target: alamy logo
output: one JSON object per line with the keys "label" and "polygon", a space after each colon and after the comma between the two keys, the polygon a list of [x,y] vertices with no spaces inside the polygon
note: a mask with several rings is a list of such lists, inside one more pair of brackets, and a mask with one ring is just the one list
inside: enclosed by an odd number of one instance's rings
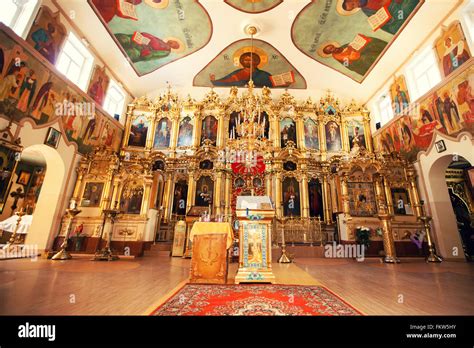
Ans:
{"label": "alamy logo", "polygon": [[73,102],[65,100],[61,103],[56,103],[55,108],[55,114],[60,117],[73,116],[87,117],[90,119],[95,117],[95,103],[85,102]]}
{"label": "alamy logo", "polygon": [[364,261],[365,250],[365,246],[360,244],[336,244],[336,241],[331,244],[326,244],[324,247],[324,254],[325,258],[355,258],[359,262]]}
{"label": "alamy logo", "polygon": [[55,341],[55,325],[37,325],[27,322],[23,325],[19,325],[18,330],[18,337],[23,338],[46,338],[50,341]]}

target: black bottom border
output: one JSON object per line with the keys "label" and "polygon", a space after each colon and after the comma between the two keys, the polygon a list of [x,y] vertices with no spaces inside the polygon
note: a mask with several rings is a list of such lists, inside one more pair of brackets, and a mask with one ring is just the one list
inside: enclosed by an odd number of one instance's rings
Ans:
{"label": "black bottom border", "polygon": [[[173,317],[117,316],[4,316],[0,318],[0,348],[33,346],[37,347],[57,346],[66,347],[101,347],[110,345],[138,347],[155,346],[170,343],[174,346],[184,344],[187,348],[203,345],[247,345],[285,344],[291,347],[298,345],[341,347],[376,346],[380,347],[423,346],[473,347],[474,339],[474,316],[374,316],[352,317]],[[34,335],[36,327],[31,325],[54,325],[54,340],[49,340],[52,336],[52,332],[43,327],[36,331],[44,331],[43,337],[19,337],[29,330],[27,336]]]}

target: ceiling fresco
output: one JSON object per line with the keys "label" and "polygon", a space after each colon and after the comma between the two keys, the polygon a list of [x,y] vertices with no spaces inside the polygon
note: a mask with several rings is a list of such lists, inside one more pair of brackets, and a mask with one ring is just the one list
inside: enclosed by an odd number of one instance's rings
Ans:
{"label": "ceiling fresco", "polygon": [[283,2],[283,0],[225,0],[226,3],[235,8],[241,11],[248,13],[261,13],[270,10],[274,8]]}
{"label": "ceiling fresco", "polygon": [[245,39],[234,42],[223,50],[194,77],[193,86],[210,87],[227,87],[231,86],[244,87],[248,82],[250,77],[251,65],[253,69],[252,78],[256,87],[284,88],[307,89],[306,81],[293,65],[274,47],[265,41],[254,39],[252,48],[250,39]]}
{"label": "ceiling fresco", "polygon": [[345,98],[365,99],[378,91],[381,84],[395,72],[399,62],[405,61],[417,47],[421,47],[426,37],[435,30],[442,18],[459,6],[459,0],[205,0],[103,0],[59,1],[65,13],[76,13],[75,23],[83,29],[84,38],[101,53],[110,69],[114,70],[126,87],[138,95],[156,92],[170,83],[187,94],[193,86],[211,87],[244,86],[250,76],[246,61],[251,56],[240,56],[251,47],[246,29],[251,24],[259,29],[254,36],[257,45],[255,53],[260,61],[253,79],[257,85],[267,85],[278,93],[285,88],[313,90],[318,94],[327,89],[336,91]]}
{"label": "ceiling fresco", "polygon": [[358,82],[362,82],[390,45],[422,4],[425,0],[312,0],[297,16],[293,24],[291,33],[293,42],[298,49],[313,59],[340,72]]}
{"label": "ceiling fresco", "polygon": [[197,51],[205,46],[210,40],[212,33],[212,22],[206,10],[198,1],[180,0],[88,0],[88,2],[130,62],[136,73],[142,76],[154,71],[167,64],[180,59]]}

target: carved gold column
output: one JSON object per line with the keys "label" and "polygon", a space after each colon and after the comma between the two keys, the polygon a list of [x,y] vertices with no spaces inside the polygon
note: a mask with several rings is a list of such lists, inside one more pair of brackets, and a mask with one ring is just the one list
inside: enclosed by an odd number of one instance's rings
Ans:
{"label": "carved gold column", "polygon": [[373,141],[372,136],[370,136],[372,133],[370,127],[370,113],[368,110],[364,110],[363,112],[362,110],[364,125],[364,135],[366,143],[367,149],[370,153],[374,151],[373,146]]}
{"label": "carved gold column", "polygon": [[164,212],[164,217],[163,221],[168,221],[170,212],[171,211],[170,207],[172,190],[173,188],[173,172],[166,171],[166,175],[167,173],[167,178],[165,183],[163,200]]}
{"label": "carved gold column", "polygon": [[102,210],[109,209],[111,206],[111,200],[113,199],[112,195],[113,195],[114,176],[115,168],[112,166],[108,168],[107,174],[107,178],[105,183],[104,188],[103,198],[100,203],[100,209]]}
{"label": "carved gold column", "polygon": [[[124,128],[124,134],[122,138],[122,143],[121,147],[122,149],[126,147],[127,147],[130,134],[130,130],[133,114],[134,108],[135,108],[134,104],[128,104],[127,109],[126,120]],[[124,150],[120,152],[123,154]]]}
{"label": "carved gold column", "polygon": [[383,205],[386,206],[387,204],[385,197],[385,196],[382,183],[384,179],[382,175],[374,175],[373,178],[375,185],[376,202],[377,206]]}
{"label": "carved gold column", "polygon": [[324,211],[323,213],[324,217],[324,221],[328,224],[332,223],[332,215],[330,191],[329,182],[329,169],[328,165],[323,165],[322,170],[323,170],[322,177],[322,183],[323,203]]}
{"label": "carved gold column", "polygon": [[200,113],[196,113],[195,115],[195,119],[194,132],[193,131],[194,137],[193,146],[195,147],[199,147],[200,145],[201,132],[202,124],[201,114]]}
{"label": "carved gold column", "polygon": [[271,129],[273,140],[273,145],[275,148],[279,148],[281,143],[280,139],[279,120],[276,116],[271,119]]}
{"label": "carved gold column", "polygon": [[281,206],[282,200],[282,186],[281,173],[277,172],[275,176],[276,193],[275,198],[275,205],[277,216],[278,218],[282,218],[284,214],[283,215],[282,204]]}
{"label": "carved gold column", "polygon": [[349,199],[347,181],[348,183],[348,178],[347,174],[343,174],[342,178],[341,179],[341,193],[342,197],[341,197],[343,205],[343,212],[347,217],[350,213],[350,210]]}
{"label": "carved gold column", "polygon": [[297,148],[301,149],[305,149],[306,148],[304,140],[304,124],[303,119],[301,115],[298,115],[296,119],[297,133]]}
{"label": "carved gold column", "polygon": [[144,183],[145,187],[144,191],[142,208],[141,211],[141,215],[145,215],[145,217],[147,213],[150,208],[150,200],[151,192],[153,181],[153,176],[151,175],[147,175],[145,176],[144,177]]}
{"label": "carved gold column", "polygon": [[383,257],[383,262],[388,263],[398,263],[401,261],[397,257],[391,224],[391,220],[393,216],[389,214],[387,210],[386,205],[380,203],[378,217],[381,222],[382,233],[383,243],[385,254],[384,259]]}
{"label": "carved gold column", "polygon": [[120,177],[115,176],[113,180],[113,186],[112,190],[111,199],[108,203],[106,209],[111,209],[112,207],[112,202],[113,204],[116,200],[119,204],[120,202],[120,197],[122,181]]}
{"label": "carved gold column", "polygon": [[173,121],[172,126],[171,139],[170,144],[170,148],[174,149],[177,147],[177,143],[179,131],[179,125],[180,119],[179,114],[175,116],[174,116],[172,120]]}
{"label": "carved gold column", "polygon": [[[151,119],[149,129],[148,129],[146,141],[145,150],[150,150],[153,148],[154,134],[156,130],[156,126],[158,122],[157,123],[156,116],[156,109],[155,111],[152,118]],[[149,119],[150,121],[150,118],[146,118]]]}
{"label": "carved gold column", "polygon": [[218,127],[217,134],[216,147],[222,147],[224,144],[224,140],[225,122],[225,116],[224,118],[222,114],[217,118],[218,122]]}
{"label": "carved gold column", "polygon": [[192,205],[193,206],[194,205],[195,191],[196,186],[195,175],[194,171],[190,171],[189,174],[188,180],[188,184],[187,203],[186,212],[188,212]]}
{"label": "carved gold column", "polygon": [[306,172],[302,175],[301,182],[301,190],[302,206],[302,217],[304,218],[308,218],[309,216],[309,210],[308,203],[309,205],[308,191],[308,183],[307,174]]}
{"label": "carved gold column", "polygon": [[272,199],[275,203],[275,197],[273,197],[272,182],[272,176],[271,171],[267,171],[265,175],[265,179],[266,183],[265,188],[266,195]]}
{"label": "carved gold column", "polygon": [[221,206],[222,178],[222,174],[223,174],[221,170],[217,170],[219,171],[216,174],[216,180],[214,194],[214,211],[216,215],[220,215],[221,213]]}
{"label": "carved gold column", "polygon": [[421,202],[419,196],[419,194],[416,182],[417,175],[416,170],[413,165],[411,165],[406,169],[407,177],[409,182],[411,195],[413,202],[412,202],[414,210],[415,215],[417,219],[423,216],[424,215],[422,209]]}
{"label": "carved gold column", "polygon": [[345,118],[343,116],[341,123],[341,132],[342,150],[345,152],[350,152],[350,146],[348,138],[348,131],[347,122]]}
{"label": "carved gold column", "polygon": [[394,214],[393,202],[390,188],[390,185],[387,178],[385,176],[383,179],[383,185],[387,202],[388,213],[391,215],[395,215]]}
{"label": "carved gold column", "polygon": [[82,166],[76,168],[77,176],[77,177],[72,198],[74,201],[79,202],[81,197],[80,196],[82,188],[84,177],[87,171],[87,168],[81,167]]}
{"label": "carved gold column", "polygon": [[327,157],[327,147],[326,140],[325,124],[328,122],[319,121],[320,119],[319,117],[318,121],[319,133],[319,137],[320,141],[319,142],[321,157],[321,161],[326,161]]}

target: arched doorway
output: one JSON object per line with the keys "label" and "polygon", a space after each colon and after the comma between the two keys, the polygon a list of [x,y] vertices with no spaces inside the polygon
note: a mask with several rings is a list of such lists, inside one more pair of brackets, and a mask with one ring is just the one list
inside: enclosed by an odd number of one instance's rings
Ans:
{"label": "arched doorway", "polygon": [[62,205],[61,197],[63,196],[63,184],[65,177],[65,165],[63,160],[56,150],[46,145],[38,144],[25,148],[22,153],[22,158],[31,159],[35,158],[38,162],[45,163],[45,170],[40,192],[36,192],[38,196],[30,199],[36,199],[36,203],[34,207],[32,224],[26,237],[25,244],[37,245],[39,250],[47,249],[48,245],[51,245],[54,237],[58,230],[58,224],[56,218],[57,209]]}
{"label": "arched doorway", "polygon": [[[470,135],[463,134],[459,135],[457,140],[446,137],[438,133],[434,138],[431,145],[427,151],[419,156],[419,161],[415,165],[420,176],[419,185],[426,203],[426,214],[433,218],[432,224],[434,237],[438,252],[444,259],[450,259],[465,260],[465,256],[463,250],[463,245],[459,231],[455,214],[453,209],[446,179],[446,171],[451,164],[462,159],[470,163],[474,163],[473,141]],[[434,144],[438,143],[444,141],[443,151],[439,151]]]}
{"label": "arched doorway", "polygon": [[446,183],[448,188],[448,192],[455,217],[463,248],[464,255],[468,261],[474,261],[474,227],[473,223],[474,211],[474,200],[473,196],[474,186],[474,167],[465,158],[461,157],[451,163],[446,170]]}

